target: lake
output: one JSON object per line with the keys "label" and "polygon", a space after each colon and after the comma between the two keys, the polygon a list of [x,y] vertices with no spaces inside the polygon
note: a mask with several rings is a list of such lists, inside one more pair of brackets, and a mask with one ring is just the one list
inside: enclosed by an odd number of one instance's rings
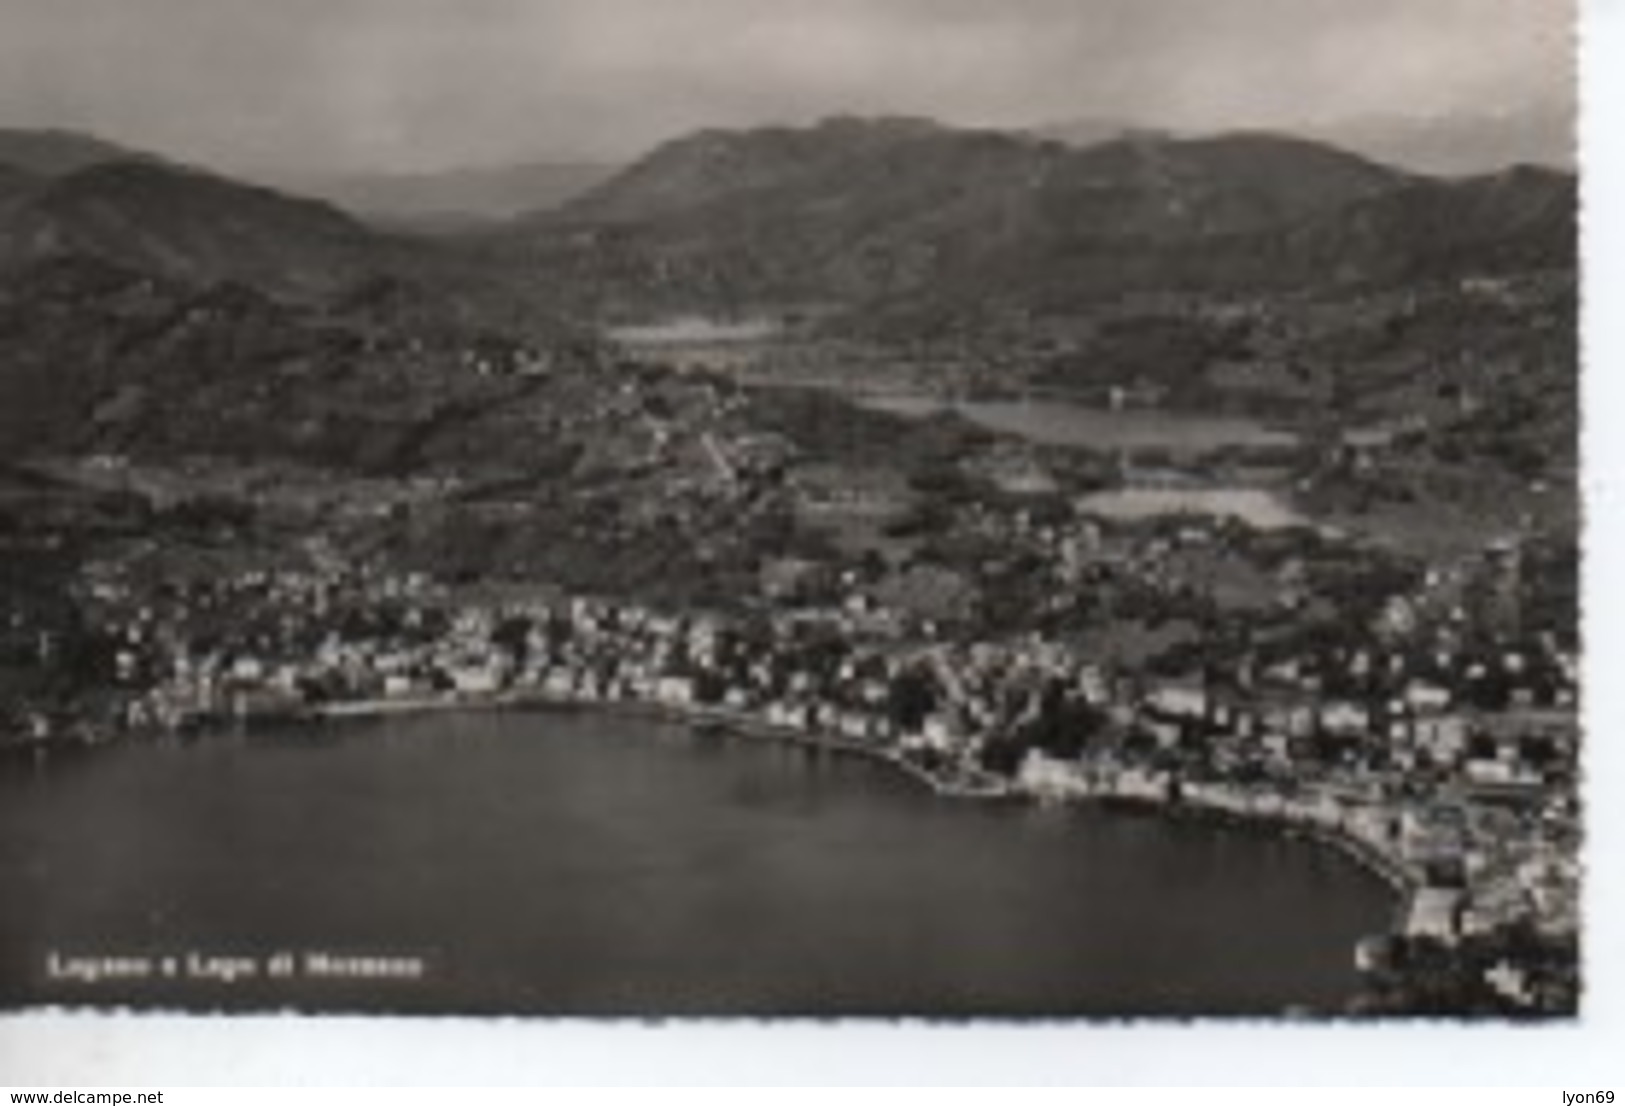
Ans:
{"label": "lake", "polygon": [[1310,525],[1310,521],[1269,490],[1252,488],[1135,488],[1131,487],[1092,493],[1078,502],[1079,510],[1105,518],[1130,522],[1171,515],[1197,515],[1237,519],[1259,530],[1277,530]]}
{"label": "lake", "polygon": [[698,315],[688,315],[648,322],[632,323],[609,328],[606,333],[611,341],[635,348],[697,345],[701,346],[760,343],[775,338],[782,332],[783,326],[777,319],[769,317],[715,318]]}
{"label": "lake", "polygon": [[1227,447],[1275,448],[1296,446],[1298,438],[1288,431],[1273,429],[1245,417],[1150,409],[1111,410],[1058,401],[978,401],[947,403],[932,396],[910,395],[870,395],[859,400],[864,407],[908,417],[925,417],[951,408],[973,422],[995,432],[1023,437],[1038,444],[1089,448],[1103,451],[1157,449],[1192,457]]}
{"label": "lake", "polygon": [[[1294,1006],[1334,1011],[1354,990],[1353,944],[1386,927],[1393,904],[1388,888],[1333,850],[1267,833],[1134,813],[941,800],[885,765],[782,745],[703,735],[653,721],[585,712],[410,716],[188,743],[124,745],[0,764],[0,1004],[112,1002],[188,1007],[587,1014],[1269,1015]],[[85,983],[48,977],[48,958],[193,956],[264,964],[281,951],[420,961],[419,979]]]}

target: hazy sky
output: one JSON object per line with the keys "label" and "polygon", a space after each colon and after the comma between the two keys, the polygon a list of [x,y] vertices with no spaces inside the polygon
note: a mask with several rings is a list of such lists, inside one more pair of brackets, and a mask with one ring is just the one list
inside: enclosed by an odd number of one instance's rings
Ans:
{"label": "hazy sky", "polygon": [[1283,125],[1396,112],[1486,111],[1569,100],[1572,0],[0,0],[0,125],[74,127],[223,167],[407,169],[541,157],[620,157],[694,126],[806,120],[837,112],[925,114],[966,123],[1024,124],[1103,116],[1178,128]]}

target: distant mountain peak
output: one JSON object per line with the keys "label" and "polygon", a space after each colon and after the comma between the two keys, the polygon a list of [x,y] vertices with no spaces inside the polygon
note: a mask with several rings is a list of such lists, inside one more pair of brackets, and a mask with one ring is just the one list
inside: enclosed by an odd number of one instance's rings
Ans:
{"label": "distant mountain peak", "polygon": [[[1132,128],[1078,148],[1030,133],[968,130],[916,121],[845,119],[805,126],[703,131],[667,143],[556,214],[520,225],[541,237],[525,241],[531,258],[539,246],[558,284],[586,285],[610,301],[898,303],[934,299],[984,303],[993,298],[1053,302],[1133,290],[1231,289],[1399,279],[1461,268],[1561,264],[1569,198],[1538,176],[1500,192],[1491,182],[1463,190],[1314,137],[1259,128],[1190,138]],[[1458,232],[1439,225],[1447,211],[1471,203]]]}

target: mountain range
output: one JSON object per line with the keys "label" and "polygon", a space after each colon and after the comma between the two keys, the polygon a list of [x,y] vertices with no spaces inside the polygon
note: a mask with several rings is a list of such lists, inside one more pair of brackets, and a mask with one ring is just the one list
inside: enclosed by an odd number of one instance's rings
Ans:
{"label": "mountain range", "polygon": [[1396,169],[1319,142],[1261,132],[1185,140],[1141,133],[1082,148],[1027,135],[953,129],[914,119],[835,119],[813,128],[700,133],[668,144],[562,208],[517,221],[487,239],[491,248],[531,258],[556,286],[595,288],[614,305],[673,301],[693,306],[811,300],[851,306],[909,301],[1066,309],[1135,292],[1231,293],[1379,283],[1574,264],[1576,183],[1571,174],[1526,167],[1482,177],[1442,179]]}
{"label": "mountain range", "polygon": [[[1143,132],[1080,148],[1030,135],[949,128],[927,120],[836,118],[814,127],[700,132],[667,144],[565,203],[461,234],[428,238],[383,232],[331,206],[78,136],[0,134],[0,447],[138,443],[216,449],[260,441],[265,449],[388,463],[410,452],[428,408],[416,403],[497,335],[594,358],[586,331],[611,315],[820,304],[836,329],[915,338],[963,333],[990,321],[1083,317],[1148,295],[1182,319],[1166,298],[1347,304],[1337,349],[1356,349],[1367,299],[1427,301],[1440,333],[1461,348],[1468,339],[1447,325],[1458,288],[1490,278],[1553,275],[1532,313],[1561,331],[1577,268],[1576,178],[1533,166],[1462,179],[1423,176],[1307,139],[1257,132],[1185,140]],[[1572,356],[1542,354],[1542,380],[1572,379]],[[1525,310],[1497,306],[1496,333],[1516,333]],[[462,382],[441,397],[455,411],[476,383]],[[431,346],[453,352],[425,360],[409,351]]]}
{"label": "mountain range", "polygon": [[911,299],[1057,307],[1142,290],[1214,292],[1418,279],[1434,274],[1574,264],[1576,181],[1558,170],[1523,168],[1480,177],[1440,179],[1395,168],[1320,142],[1263,132],[1188,139],[1141,132],[1082,147],[1025,134],[952,128],[918,118],[842,118],[811,127],[701,132],[670,142],[602,181],[603,167],[545,167],[421,180],[373,195],[403,218],[427,218],[440,197],[484,187],[491,210],[535,209],[505,221],[435,238],[382,231],[331,204],[231,179],[95,139],[63,132],[0,132],[0,270],[61,254],[83,254],[198,285],[231,280],[291,299],[327,296],[381,273],[424,281],[458,299],[567,300],[582,306],[688,301],[693,305],[813,299],[853,307]]}
{"label": "mountain range", "polygon": [[[615,175],[620,166],[595,161],[534,160],[517,163],[416,173],[332,175],[267,176],[264,183],[326,201],[370,223],[391,229],[451,234],[562,205],[585,194]],[[1414,173],[1449,176],[1489,175],[1523,163],[1571,171],[1576,161],[1573,106],[1534,104],[1511,109],[1471,113],[1364,116],[1288,128],[1296,133]],[[1104,116],[1088,116],[1030,129],[1031,135],[1077,148],[1098,146],[1124,139],[1174,138],[1177,132],[1164,127]]]}

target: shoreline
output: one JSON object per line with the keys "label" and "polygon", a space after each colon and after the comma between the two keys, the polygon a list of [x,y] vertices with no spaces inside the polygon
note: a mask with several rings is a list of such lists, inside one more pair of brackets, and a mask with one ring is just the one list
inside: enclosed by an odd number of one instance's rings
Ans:
{"label": "shoreline", "polygon": [[528,691],[479,700],[432,700],[422,712],[386,700],[343,704],[339,710],[319,709],[312,714],[318,719],[377,718],[416,713],[474,711],[589,711],[656,720],[684,726],[694,733],[711,730],[736,740],[767,742],[854,757],[889,766],[944,800],[1041,804],[1046,802],[1078,809],[1119,810],[1304,841],[1329,850],[1382,883],[1393,899],[1390,921],[1383,931],[1358,936],[1350,953],[1362,978],[1361,949],[1371,940],[1401,936],[1421,885],[1401,862],[1342,830],[1281,815],[1238,811],[1184,798],[1159,801],[1112,795],[1046,796],[1011,779],[990,790],[945,781],[898,751],[828,734],[776,725],[745,711],[722,707],[706,707],[635,700],[586,700]]}
{"label": "shoreline", "polygon": [[[588,700],[529,689],[473,698],[449,696],[351,700],[306,706],[302,711],[220,716],[219,721],[256,722],[301,727],[310,724],[438,714],[505,712],[598,712],[650,719],[700,730],[710,729],[736,739],[774,743],[849,756],[889,766],[940,798],[984,802],[1054,803],[1062,806],[1112,808],[1241,828],[1266,830],[1328,846],[1383,882],[1399,900],[1395,916],[1403,918],[1418,884],[1399,862],[1346,833],[1276,814],[1244,812],[1183,798],[1160,801],[1116,795],[1045,795],[1010,779],[995,786],[960,785],[943,778],[896,750],[830,734],[775,724],[749,712],[732,708],[674,704],[642,700]],[[118,742],[111,736],[101,740],[6,742],[0,752],[37,759],[57,748],[91,749]],[[153,736],[161,731],[139,731],[131,736]]]}
{"label": "shoreline", "polygon": [[[957,801],[996,802],[1126,811],[1249,831],[1269,833],[1326,847],[1384,884],[1395,900],[1391,923],[1383,933],[1362,935],[1356,942],[1356,952],[1368,939],[1400,935],[1420,885],[1402,863],[1343,831],[1274,813],[1240,811],[1186,798],[1159,800],[1104,794],[1048,795],[1014,780],[982,785],[956,783],[911,760],[901,751],[827,733],[779,725],[743,710],[638,700],[587,700],[530,689],[474,698],[442,697],[353,700],[308,706],[301,711],[222,716],[222,721],[271,723],[301,728],[314,724],[458,713],[605,713],[681,725],[695,733],[714,732],[731,739],[769,743],[857,758],[890,767],[937,797]],[[38,760],[58,744],[51,741],[7,743],[6,750]],[[115,740],[74,742],[73,748],[95,748]]]}
{"label": "shoreline", "polygon": [[1403,918],[1418,887],[1414,878],[1398,861],[1345,832],[1278,814],[1241,812],[1185,798],[1159,801],[1114,795],[1043,795],[1013,780],[985,788],[948,782],[898,751],[826,733],[777,725],[749,713],[731,708],[690,706],[637,700],[588,700],[528,691],[482,699],[364,700],[313,708],[309,715],[316,721],[357,719],[469,711],[590,711],[644,718],[683,725],[695,730],[713,729],[730,737],[783,744],[851,756],[890,766],[943,799],[1037,803],[1051,802],[1068,807],[1114,808],[1233,827],[1265,830],[1327,846],[1383,882],[1398,900],[1397,915]]}
{"label": "shoreline", "polygon": [[589,711],[650,719],[682,725],[694,730],[712,729],[734,738],[782,744],[823,752],[831,752],[889,765],[942,798],[984,801],[1030,798],[1013,785],[981,788],[946,781],[897,751],[826,733],[778,725],[747,712],[732,708],[683,705],[640,700],[585,700],[526,690],[482,699],[361,700],[315,707],[308,712],[313,721],[340,721],[440,713],[476,712]]}

